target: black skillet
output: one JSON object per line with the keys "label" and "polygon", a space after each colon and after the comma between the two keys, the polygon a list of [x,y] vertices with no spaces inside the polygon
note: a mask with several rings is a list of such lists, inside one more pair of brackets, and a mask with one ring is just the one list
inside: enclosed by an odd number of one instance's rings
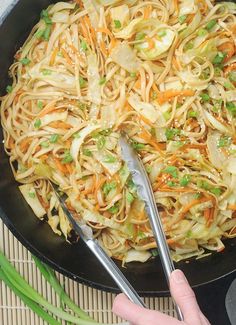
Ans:
{"label": "black skillet", "polygon": [[[34,254],[60,272],[80,282],[102,290],[117,292],[118,290],[115,284],[88,250],[81,242],[74,245],[69,244],[61,237],[54,234],[46,223],[38,220],[20,194],[8,163],[8,159],[3,149],[3,145],[1,140],[0,149],[0,215],[4,222],[16,237]],[[225,251],[197,261],[192,259],[189,263],[181,262],[175,266],[184,271],[191,284],[195,289],[203,309],[213,324],[225,325],[229,324],[225,311],[223,299],[230,282],[236,276],[236,238],[226,243]],[[16,51],[21,45],[32,27],[39,18],[40,11],[56,0],[19,0],[0,27],[0,93],[4,95],[6,86],[10,83],[7,72]],[[158,257],[144,264],[138,263],[130,263],[127,267],[122,269],[125,275],[135,288],[141,295],[152,296],[168,295],[168,290],[159,259]]]}

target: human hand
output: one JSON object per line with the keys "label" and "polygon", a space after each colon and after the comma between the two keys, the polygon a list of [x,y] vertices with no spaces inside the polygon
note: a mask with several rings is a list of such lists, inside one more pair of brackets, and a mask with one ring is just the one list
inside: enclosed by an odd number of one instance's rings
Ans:
{"label": "human hand", "polygon": [[182,271],[176,270],[171,273],[170,279],[170,288],[171,294],[177,304],[180,308],[183,314],[184,318],[183,322],[157,311],[149,310],[142,307],[138,306],[133,303],[123,294],[119,294],[115,299],[113,306],[113,312],[117,315],[130,322],[134,325],[185,325],[210,325],[209,321],[205,317],[201,311],[198,305],[195,295]]}

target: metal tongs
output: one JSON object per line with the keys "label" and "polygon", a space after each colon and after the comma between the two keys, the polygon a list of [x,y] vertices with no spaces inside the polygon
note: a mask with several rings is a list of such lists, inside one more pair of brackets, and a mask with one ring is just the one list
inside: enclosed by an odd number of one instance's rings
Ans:
{"label": "metal tongs", "polygon": [[[162,265],[167,281],[169,286],[169,279],[170,275],[175,269],[173,262],[171,258],[170,251],[166,239],[161,220],[156,204],[152,188],[150,182],[143,164],[141,160],[134,150],[128,142],[125,135],[121,135],[120,142],[121,150],[121,154],[123,159],[127,164],[128,168],[132,175],[133,182],[137,187],[137,192],[140,198],[144,201],[145,205],[146,212],[147,212],[152,229],[154,237],[156,241]],[[179,320],[184,320],[180,308],[176,305],[177,316]]]}
{"label": "metal tongs", "polygon": [[97,240],[93,238],[93,232],[91,228],[84,222],[75,220],[73,216],[67,207],[65,203],[65,197],[61,196],[59,190],[58,186],[50,181],[50,183],[55,193],[66,216],[70,222],[73,228],[76,233],[85,243],[97,258],[100,262],[116,283],[122,292],[125,293],[128,298],[134,303],[140,306],[145,307],[144,303],[138,294],[117,266],[104,250],[99,244]]}
{"label": "metal tongs", "polygon": [[[153,232],[158,248],[162,264],[168,284],[169,284],[169,279],[171,272],[175,269],[166,240],[161,221],[156,205],[153,192],[146,172],[141,160],[130,145],[123,134],[120,140],[123,161],[124,160],[127,164],[132,175],[133,181],[137,187],[138,194],[145,204],[145,208],[148,215]],[[61,196],[57,185],[56,185],[50,181],[51,186],[52,186],[66,216],[72,225],[73,229],[80,237],[94,254],[113,279],[123,293],[125,293],[128,298],[137,305],[145,307],[144,303],[138,294],[117,266],[100,245],[98,241],[94,239],[92,229],[84,221],[76,221],[66,206],[65,202],[65,198]],[[179,320],[184,320],[181,311],[177,305],[176,308],[177,315]]]}

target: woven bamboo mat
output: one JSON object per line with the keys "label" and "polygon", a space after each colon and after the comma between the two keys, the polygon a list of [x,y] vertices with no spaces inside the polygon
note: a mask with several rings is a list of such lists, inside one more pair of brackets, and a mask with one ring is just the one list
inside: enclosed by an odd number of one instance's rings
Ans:
{"label": "woven bamboo mat", "polygon": [[[50,302],[60,307],[60,301],[56,295],[41,275],[32,260],[29,252],[25,249],[0,220],[0,248],[29,283]],[[107,323],[116,323],[120,321],[111,311],[112,305],[115,295],[91,288],[71,280],[61,274],[57,274],[60,281],[63,285],[66,291],[75,302],[79,306],[86,311],[97,321]],[[0,282],[0,324],[9,325],[46,325],[47,323],[43,321],[27,308],[4,284]],[[159,310],[174,316],[175,313],[172,301],[168,298],[145,298],[145,303],[149,308]]]}

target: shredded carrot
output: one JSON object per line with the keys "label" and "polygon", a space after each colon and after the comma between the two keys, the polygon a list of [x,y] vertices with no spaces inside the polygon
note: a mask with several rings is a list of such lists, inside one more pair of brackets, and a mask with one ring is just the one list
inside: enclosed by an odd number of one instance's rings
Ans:
{"label": "shredded carrot", "polygon": [[86,23],[93,40],[95,41],[96,39],[96,35],[95,30],[92,26],[92,25],[88,16],[86,15],[84,18],[85,23]]}
{"label": "shredded carrot", "polygon": [[201,14],[202,14],[206,13],[208,8],[207,4],[205,0],[200,0],[198,1],[200,6],[200,10]]}
{"label": "shredded carrot", "polygon": [[155,47],[155,43],[153,39],[149,37],[146,37],[145,39],[148,43],[148,47],[149,49],[153,49]]}
{"label": "shredded carrot", "polygon": [[174,0],[174,5],[175,11],[178,15],[179,9],[179,8],[178,4],[179,0]]}
{"label": "shredded carrot", "polygon": [[112,39],[109,46],[109,53],[111,53],[114,47],[115,48],[117,45],[118,41],[113,38]]}
{"label": "shredded carrot", "polygon": [[8,143],[9,148],[12,149],[14,148],[14,139],[11,137],[10,136]]}
{"label": "shredded carrot", "polygon": [[134,88],[140,89],[141,87],[141,78],[139,77],[135,83],[134,86]]}
{"label": "shredded carrot", "polygon": [[173,188],[169,187],[166,185],[162,187],[158,187],[160,188],[156,190],[160,192],[174,192],[189,193],[194,193],[194,190],[190,188],[176,188],[178,187]]}
{"label": "shredded carrot", "polygon": [[195,14],[189,14],[187,17],[186,21],[184,21],[188,24],[191,23],[193,19],[195,16]]}
{"label": "shredded carrot", "polygon": [[193,96],[195,93],[194,91],[190,89],[181,90],[177,90],[169,89],[171,90],[162,91],[164,92],[159,92],[157,95],[157,100],[159,104],[162,104],[168,101],[174,97],[181,96],[185,96],[185,97],[189,96]]}
{"label": "shredded carrot", "polygon": [[73,127],[69,124],[62,121],[55,121],[53,122],[52,122],[48,125],[51,127],[56,128],[69,129]]}
{"label": "shredded carrot", "polygon": [[39,118],[40,118],[58,109],[54,106],[49,106],[45,108],[41,111],[40,112],[37,116]]}
{"label": "shredded carrot", "polygon": [[159,89],[158,89],[156,84],[154,82],[152,85],[153,90],[158,94],[159,93]]}
{"label": "shredded carrot", "polygon": [[88,44],[90,44],[90,40],[87,28],[86,29],[86,24],[84,19],[82,16],[80,19],[81,24],[80,25],[82,30],[82,34],[83,36],[86,40]]}
{"label": "shredded carrot", "polygon": [[101,177],[96,184],[94,194],[96,199],[97,195],[97,193],[100,188],[101,188],[104,183],[105,183],[106,179],[105,177]]}
{"label": "shredded carrot", "polygon": [[56,57],[58,53],[59,49],[57,46],[53,51],[50,59],[49,65],[52,66],[55,62]]}
{"label": "shredded carrot", "polygon": [[229,41],[230,42],[226,42],[222,44],[218,47],[218,50],[223,52],[227,54],[226,55],[224,59],[224,62],[226,62],[233,56],[235,52],[235,48],[234,43]]}
{"label": "shredded carrot", "polygon": [[48,209],[50,205],[44,201],[41,195],[38,195],[38,193],[37,193],[37,197],[41,204],[45,210],[49,210]]}
{"label": "shredded carrot", "polygon": [[209,199],[205,197],[202,198],[198,199],[196,199],[192,200],[189,204],[185,205],[180,213],[180,219],[183,219],[185,215],[193,206],[209,201]]}
{"label": "shredded carrot", "polygon": [[207,146],[206,144],[186,144],[180,148],[182,149],[180,150],[186,151],[188,149],[199,149],[200,151],[202,150],[206,150]]}
{"label": "shredded carrot", "polygon": [[232,204],[228,205],[227,209],[231,210],[236,211],[236,204]]}
{"label": "shredded carrot", "polygon": [[68,54],[64,48],[62,48],[61,51],[63,56],[66,60],[69,65],[73,65],[73,62]]}
{"label": "shredded carrot", "polygon": [[104,56],[107,56],[107,51],[105,43],[102,39],[99,43],[101,51]]}
{"label": "shredded carrot", "polygon": [[74,54],[80,55],[79,54],[79,52],[77,48],[72,44],[69,45],[69,46]]}
{"label": "shredded carrot", "polygon": [[40,159],[43,161],[44,161],[49,157],[47,156],[49,155],[45,154],[41,156],[40,155]]}
{"label": "shredded carrot", "polygon": [[154,124],[149,120],[142,115],[139,115],[139,120],[140,118],[143,122],[152,127],[154,127]]}
{"label": "shredded carrot", "polygon": [[142,127],[143,131],[139,134],[139,137],[146,141],[147,142],[152,146],[160,153],[162,154],[162,151],[159,145],[153,137],[143,128]]}
{"label": "shredded carrot", "polygon": [[58,157],[53,157],[53,159],[56,165],[56,168],[64,174],[67,174],[68,170],[66,166],[66,164],[62,164],[60,160],[61,159],[56,158]]}
{"label": "shredded carrot", "polygon": [[72,164],[70,163],[66,164],[65,165],[67,169],[69,174],[72,174],[74,170],[74,168]]}
{"label": "shredded carrot", "polygon": [[31,138],[26,138],[24,139],[23,139],[20,145],[20,150],[24,153],[25,153],[29,146],[31,142]]}
{"label": "shredded carrot", "polygon": [[152,12],[152,7],[150,4],[148,7],[147,5],[144,9],[143,16],[144,19],[148,19],[150,16]]}
{"label": "shredded carrot", "polygon": [[113,39],[113,35],[109,29],[105,28],[98,28],[97,27],[96,32],[100,32],[103,33],[107,35],[112,39]]}

